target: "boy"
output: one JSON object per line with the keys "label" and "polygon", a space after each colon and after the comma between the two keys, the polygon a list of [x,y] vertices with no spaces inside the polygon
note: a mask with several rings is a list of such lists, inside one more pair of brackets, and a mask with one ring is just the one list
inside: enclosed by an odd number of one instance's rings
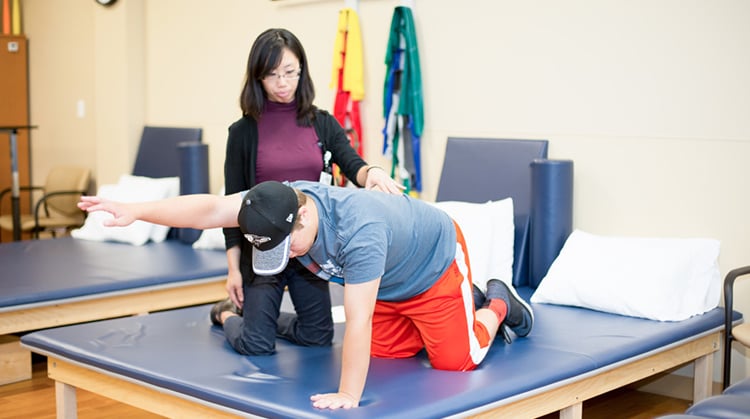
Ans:
{"label": "boy", "polygon": [[[518,336],[526,336],[533,326],[533,312],[511,287],[496,279],[488,280],[486,298],[481,309],[475,311],[468,254],[462,232],[446,213],[424,202],[409,197],[371,191],[332,187],[313,182],[265,182],[257,185],[246,193],[227,196],[189,195],[146,203],[128,204],[103,201],[95,197],[83,197],[79,206],[86,211],[105,210],[115,215],[106,225],[125,226],[138,219],[178,227],[206,228],[238,226],[253,245],[253,269],[271,274],[283,269],[290,258],[296,258],[320,278],[344,284],[344,306],[346,321],[342,353],[342,369],[338,392],[310,396],[314,407],[334,409],[357,407],[363,392],[371,357],[400,358],[413,356],[425,348],[433,368],[460,371],[472,370],[481,363],[500,327],[509,328]],[[221,315],[223,320],[235,314],[225,310]]]}

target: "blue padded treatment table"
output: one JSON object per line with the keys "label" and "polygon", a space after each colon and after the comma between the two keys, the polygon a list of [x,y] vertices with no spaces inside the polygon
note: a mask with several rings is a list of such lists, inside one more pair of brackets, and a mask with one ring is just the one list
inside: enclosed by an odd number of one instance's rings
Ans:
{"label": "blue padded treatment table", "polygon": [[[337,390],[340,369],[342,325],[338,325],[333,348],[305,348],[278,341],[276,354],[269,357],[240,356],[227,344],[220,328],[212,326],[208,318],[210,305],[40,331],[23,336],[22,344],[34,351],[47,355],[49,376],[58,382],[58,407],[64,411],[74,410],[75,388],[83,388],[169,417],[203,415],[215,417],[226,415],[277,417],[417,418],[480,415],[491,417],[535,417],[559,410],[566,417],[581,417],[583,401],[693,361],[695,369],[694,400],[703,399],[711,394],[712,354],[719,349],[724,312],[719,308],[681,322],[659,322],[564,306],[533,304],[536,322],[530,335],[508,345],[498,338],[477,371],[453,372],[433,370],[424,356],[399,360],[373,359],[360,408],[346,411],[320,411],[311,407],[310,394]],[[463,139],[449,139],[438,196],[440,200],[462,200],[481,202],[513,196],[516,224],[518,261],[526,261],[533,247],[528,233],[531,220],[530,162],[546,155],[547,141]],[[526,300],[535,290],[528,285],[528,268],[514,267],[514,282]],[[465,160],[463,165],[454,157],[478,154],[483,158]],[[504,190],[492,189],[502,180]]]}
{"label": "blue padded treatment table", "polygon": [[[574,308],[538,304],[534,306],[536,320],[535,328],[530,336],[507,345],[498,338],[478,370],[470,372],[449,372],[431,369],[425,356],[402,360],[373,359],[361,406],[351,411],[327,412],[313,409],[308,399],[312,393],[335,391],[338,385],[341,356],[341,329],[337,329],[334,348],[303,348],[279,340],[275,356],[241,356],[227,344],[220,328],[212,326],[208,318],[210,305],[156,313],[146,316],[110,320],[47,330],[23,336],[22,343],[34,351],[50,356],[50,378],[76,382],[66,375],[68,366],[82,364],[124,381],[133,381],[191,399],[200,404],[234,413],[271,417],[309,418],[318,417],[375,418],[405,418],[446,417],[464,412],[477,413],[547,392],[584,377],[610,373],[616,377],[622,362],[652,364],[651,353],[688,340],[719,342],[713,333],[724,316],[719,310],[676,324],[644,320]],[[524,415],[503,417],[533,417],[532,410],[523,410]],[[544,407],[538,402],[527,409]],[[599,383],[603,385],[617,385],[614,381]],[[663,362],[671,362],[670,357],[664,357]],[[168,407],[170,401],[160,403]]]}
{"label": "blue padded treatment table", "polygon": [[218,251],[195,250],[189,245],[172,240],[140,246],[111,242],[96,242],[64,237],[56,239],[14,242],[0,245],[0,264],[3,268],[3,279],[0,285],[0,312],[56,303],[62,300],[83,299],[108,293],[118,293],[146,287],[169,287],[185,281],[213,281],[217,278],[226,278],[226,253]]}
{"label": "blue padded treatment table", "polygon": [[[168,240],[161,243],[149,243],[142,247],[110,242],[91,242],[65,237],[48,240],[28,241],[0,244],[0,264],[3,274],[0,283],[0,335],[83,321],[142,313],[154,310],[200,304],[221,299],[226,296],[221,283],[227,272],[225,252],[199,251],[177,240]],[[200,164],[184,164],[180,162],[179,144],[200,144],[202,133],[201,128],[147,127],[143,131],[133,172],[135,176],[157,177],[180,176],[180,184],[208,176],[208,166]],[[128,299],[123,303],[119,297]]]}
{"label": "blue padded treatment table", "polygon": [[[222,284],[227,273],[225,252],[195,251],[189,246],[174,240],[137,247],[123,244],[78,241],[70,237],[56,239],[0,244],[0,265],[3,273],[0,282],[0,339],[14,338],[6,335],[49,327],[198,304],[219,300],[227,295]],[[143,129],[133,175],[150,177],[180,177],[181,186],[195,187],[196,179],[208,178],[208,165],[181,159],[180,145],[204,146],[200,143],[202,135],[202,128],[149,127]],[[11,374],[0,373],[0,383],[16,381],[30,377],[31,366],[29,361],[27,373]],[[4,353],[2,362],[12,362],[13,357]]]}
{"label": "blue padded treatment table", "polygon": [[[139,246],[108,242],[94,242],[65,237],[55,239],[13,242],[0,245],[0,263],[3,273],[0,282],[0,336],[16,341],[11,335],[51,327],[201,304],[220,300],[226,296],[224,285],[227,273],[226,256],[224,251],[196,250],[176,239]],[[30,356],[26,355],[29,363],[20,373],[0,374],[0,384],[31,378]],[[0,361],[24,363],[10,354],[4,353]]]}
{"label": "blue padded treatment table", "polygon": [[31,353],[19,347],[18,338],[12,335],[52,327],[123,316],[128,316],[161,310],[203,304],[224,298],[227,269],[225,251],[195,250],[189,245],[177,240],[170,240],[138,246],[108,242],[94,242],[65,237],[56,239],[13,242],[0,245],[0,262],[3,272],[0,282],[0,340],[9,343],[10,352],[4,350],[0,356],[0,362],[14,366],[0,370],[0,384],[30,379],[31,375]]}

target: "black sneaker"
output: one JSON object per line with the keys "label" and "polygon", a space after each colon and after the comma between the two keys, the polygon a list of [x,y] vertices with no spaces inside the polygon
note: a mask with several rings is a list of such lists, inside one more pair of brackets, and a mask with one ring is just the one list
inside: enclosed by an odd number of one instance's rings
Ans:
{"label": "black sneaker", "polygon": [[[533,324],[533,312],[530,306],[519,296],[514,288],[497,279],[490,279],[487,283],[487,289],[486,296],[487,300],[494,299],[501,299],[506,302],[508,308],[508,312],[500,327],[502,328],[510,328],[516,336],[521,337],[527,336],[531,331]],[[507,331],[503,329],[503,335],[507,342]]]}
{"label": "black sneaker", "polygon": [[241,316],[243,311],[235,305],[228,296],[227,298],[216,303],[215,303],[210,312],[210,318],[213,324],[218,326],[222,326],[223,324],[221,321],[221,313],[227,311],[234,313]]}
{"label": "black sneaker", "polygon": [[486,298],[485,297],[484,293],[474,284],[472,284],[472,288],[475,310],[475,311],[478,310],[483,307]]}

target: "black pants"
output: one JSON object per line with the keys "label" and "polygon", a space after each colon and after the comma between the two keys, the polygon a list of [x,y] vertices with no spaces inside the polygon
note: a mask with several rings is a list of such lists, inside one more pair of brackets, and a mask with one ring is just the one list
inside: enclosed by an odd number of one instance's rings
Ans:
{"label": "black pants", "polygon": [[[249,355],[271,355],[275,349],[275,339],[279,337],[303,346],[330,346],[333,338],[333,322],[331,314],[331,305],[328,282],[318,278],[292,258],[284,271],[274,276],[257,276],[251,281],[246,280],[252,275],[250,266],[242,265],[244,300],[242,317],[230,317],[224,324],[225,335],[232,347],[239,353]],[[280,308],[284,292],[287,287],[296,313],[281,313]]]}

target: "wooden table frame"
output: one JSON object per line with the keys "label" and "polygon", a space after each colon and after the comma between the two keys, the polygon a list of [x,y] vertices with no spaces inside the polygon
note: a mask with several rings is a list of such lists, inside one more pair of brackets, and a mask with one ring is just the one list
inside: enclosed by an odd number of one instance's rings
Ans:
{"label": "wooden table frame", "polygon": [[[697,402],[712,395],[713,353],[719,350],[722,332],[715,330],[688,340],[658,349],[633,359],[622,361],[611,367],[601,369],[529,393],[523,394],[462,413],[461,417],[491,418],[500,417],[536,417],[559,411],[561,419],[573,419],[582,418],[583,402],[607,392],[692,362],[694,367],[693,401]],[[232,417],[249,415],[127,377],[73,361],[48,354],[48,376],[55,381],[57,417],[61,419],[77,418],[76,389],[80,388],[154,413],[170,417]]]}
{"label": "wooden table frame", "polygon": [[694,367],[693,388],[693,402],[697,402],[712,395],[713,381],[713,354],[719,350],[722,334],[721,330],[717,330],[703,336],[665,348],[660,348],[638,359],[622,361],[617,366],[596,371],[580,379],[575,379],[568,383],[521,398],[496,406],[494,404],[483,407],[484,411],[472,416],[479,418],[512,417],[536,417],[559,411],[561,419],[582,419],[583,402],[592,398],[686,364],[692,362]]}
{"label": "wooden table frame", "polygon": [[[33,305],[24,305],[16,307],[0,308],[0,336],[97,320],[143,314],[156,311],[210,303],[226,298],[225,275],[201,279],[193,279],[159,286],[138,288],[118,292],[99,294],[78,298],[52,301]],[[5,381],[0,376],[0,382]]]}

